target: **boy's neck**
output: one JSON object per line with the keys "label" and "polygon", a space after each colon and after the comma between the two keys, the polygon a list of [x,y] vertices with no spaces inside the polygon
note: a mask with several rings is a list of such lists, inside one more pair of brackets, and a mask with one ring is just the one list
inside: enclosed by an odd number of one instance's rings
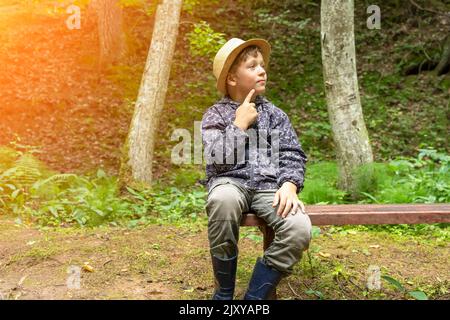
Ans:
{"label": "boy's neck", "polygon": [[[228,94],[230,98],[234,101],[240,103],[238,104],[242,104],[244,101],[246,97],[247,96],[242,94],[236,93],[231,93],[229,92]],[[254,94],[251,100],[251,102],[255,102],[257,95],[258,94]]]}

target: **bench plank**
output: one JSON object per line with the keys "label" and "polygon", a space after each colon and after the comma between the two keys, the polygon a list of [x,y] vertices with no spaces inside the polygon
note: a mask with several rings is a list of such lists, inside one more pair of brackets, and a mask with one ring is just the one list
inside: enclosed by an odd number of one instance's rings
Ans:
{"label": "bench plank", "polygon": [[[310,205],[305,207],[313,225],[353,225],[376,224],[406,224],[429,223],[450,223],[450,204],[366,204],[362,205],[354,204],[344,204],[342,205]],[[265,225],[264,219],[257,217],[254,213],[250,212],[243,215],[241,222],[241,226],[261,226]]]}
{"label": "bench plank", "polygon": [[368,205],[318,205],[306,206],[306,210],[311,220],[313,225],[353,225],[376,224],[407,224],[430,223],[450,223],[450,204],[372,204]]}

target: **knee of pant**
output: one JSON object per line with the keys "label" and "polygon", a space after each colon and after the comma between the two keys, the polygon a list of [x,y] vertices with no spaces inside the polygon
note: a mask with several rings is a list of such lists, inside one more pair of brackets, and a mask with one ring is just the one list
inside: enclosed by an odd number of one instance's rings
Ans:
{"label": "knee of pant", "polygon": [[285,240],[287,244],[304,250],[308,248],[311,240],[311,234],[312,228],[311,223],[308,216],[302,214],[298,214],[291,217],[295,217],[296,218],[286,220],[286,226],[284,232],[286,238]]}
{"label": "knee of pant", "polygon": [[238,194],[232,190],[228,191],[227,192],[219,193],[212,193],[208,198],[206,206],[207,212],[210,219],[215,220],[233,220],[238,221],[242,210],[241,200]]}
{"label": "knee of pant", "polygon": [[[229,240],[229,241],[224,242],[217,245],[213,246],[210,246],[210,253],[214,256],[218,257],[219,258],[230,258],[234,257],[238,255],[238,248],[237,243]],[[212,245],[212,242],[210,242],[211,244]]]}

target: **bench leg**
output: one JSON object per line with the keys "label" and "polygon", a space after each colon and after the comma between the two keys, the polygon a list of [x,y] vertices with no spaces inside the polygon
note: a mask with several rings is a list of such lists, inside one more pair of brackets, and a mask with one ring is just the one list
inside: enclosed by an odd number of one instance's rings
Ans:
{"label": "bench leg", "polygon": [[[273,241],[275,236],[275,234],[274,230],[266,225],[262,226],[259,226],[260,231],[263,233],[263,247],[264,251],[266,251]],[[269,300],[277,300],[277,298],[276,287],[270,296],[269,295]]]}

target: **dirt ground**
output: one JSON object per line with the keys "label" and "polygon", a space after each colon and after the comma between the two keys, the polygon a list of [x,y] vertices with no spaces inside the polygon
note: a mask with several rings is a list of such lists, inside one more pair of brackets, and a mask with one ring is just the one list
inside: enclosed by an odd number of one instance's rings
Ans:
{"label": "dirt ground", "polygon": [[[213,290],[213,280],[208,249],[206,227],[198,226],[182,227],[153,225],[136,229],[102,227],[86,230],[72,228],[43,230],[33,227],[15,224],[13,217],[0,217],[0,298],[5,299],[209,299]],[[278,299],[316,299],[321,296],[325,299],[402,299],[409,298],[382,279],[381,290],[368,292],[366,288],[368,266],[375,265],[381,269],[381,273],[395,278],[409,290],[425,291],[430,299],[449,299],[449,258],[450,252],[448,244],[425,240],[415,237],[409,241],[401,241],[386,233],[362,232],[347,234],[331,234],[323,230],[322,234],[313,240],[308,254],[305,253],[291,276],[282,280],[278,290]],[[240,253],[237,279],[236,298],[242,298],[255,260],[262,251],[262,245],[244,236],[252,230],[241,230]],[[74,281],[72,270],[80,270],[79,289]]]}

